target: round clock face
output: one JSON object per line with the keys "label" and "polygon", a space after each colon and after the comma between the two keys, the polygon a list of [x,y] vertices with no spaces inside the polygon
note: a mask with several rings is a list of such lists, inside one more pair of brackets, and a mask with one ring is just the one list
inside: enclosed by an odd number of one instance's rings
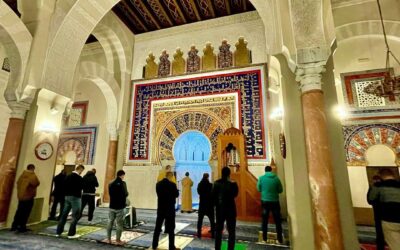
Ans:
{"label": "round clock face", "polygon": [[44,142],[40,143],[36,146],[35,151],[36,157],[41,160],[46,160],[51,157],[53,153],[53,149],[52,145],[48,142]]}

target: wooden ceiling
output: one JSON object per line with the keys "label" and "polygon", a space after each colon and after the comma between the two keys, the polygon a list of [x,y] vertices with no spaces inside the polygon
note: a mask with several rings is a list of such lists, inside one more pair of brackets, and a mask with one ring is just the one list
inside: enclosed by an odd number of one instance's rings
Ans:
{"label": "wooden ceiling", "polygon": [[125,23],[134,34],[138,34],[171,27],[204,20],[241,13],[255,10],[249,0],[121,0],[113,9],[114,13]]}

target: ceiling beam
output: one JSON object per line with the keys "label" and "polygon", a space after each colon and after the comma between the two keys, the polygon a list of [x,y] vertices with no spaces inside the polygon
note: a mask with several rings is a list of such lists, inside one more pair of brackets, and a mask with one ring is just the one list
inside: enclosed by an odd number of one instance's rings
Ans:
{"label": "ceiling beam", "polygon": [[199,10],[198,10],[196,5],[194,1],[195,0],[190,0],[190,3],[196,16],[198,20],[199,21],[203,20],[202,19],[199,13]]}
{"label": "ceiling beam", "polygon": [[212,18],[215,18],[216,14],[215,16],[215,11],[213,5],[210,0],[207,0],[209,8],[210,8],[210,13],[211,11]]}
{"label": "ceiling beam", "polygon": [[146,26],[136,15],[137,14],[133,12],[131,8],[125,1],[122,1],[119,3],[124,5],[126,10],[128,10],[128,11],[130,15],[137,23],[138,24],[142,27],[145,32],[149,31]]}
{"label": "ceiling beam", "polygon": [[226,9],[227,13],[227,15],[230,15],[231,13],[230,4],[229,0],[225,0]]}

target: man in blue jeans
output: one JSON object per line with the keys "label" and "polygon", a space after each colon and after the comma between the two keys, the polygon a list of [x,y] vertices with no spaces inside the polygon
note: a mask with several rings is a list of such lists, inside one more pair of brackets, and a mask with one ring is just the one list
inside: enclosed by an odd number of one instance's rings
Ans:
{"label": "man in blue jeans", "polygon": [[64,182],[65,194],[65,199],[64,208],[61,215],[60,219],[58,223],[56,235],[59,236],[63,233],[65,224],[69,213],[72,208],[72,221],[68,233],[68,238],[76,238],[80,236],[76,234],[76,227],[77,223],[80,218],[81,210],[81,204],[82,188],[83,190],[82,183],[82,177],[80,176],[84,169],[84,165],[78,165],[75,170],[71,174],[66,177]]}
{"label": "man in blue jeans", "polygon": [[282,185],[277,175],[272,172],[271,166],[265,166],[265,174],[259,178],[257,185],[258,192],[261,192],[262,210],[262,222],[263,240],[266,241],[267,239],[268,223],[268,219],[270,211],[271,211],[275,222],[277,235],[277,239],[279,243],[283,243],[283,236],[281,222],[281,215],[280,210],[279,195],[283,190]]}
{"label": "man in blue jeans", "polygon": [[126,199],[128,195],[126,184],[124,181],[125,173],[123,170],[118,170],[116,179],[109,184],[109,194],[110,198],[109,213],[109,222],[107,228],[107,242],[111,244],[111,235],[114,222],[116,219],[116,245],[122,245],[126,242],[121,241],[121,237],[123,229],[124,215],[125,215]]}

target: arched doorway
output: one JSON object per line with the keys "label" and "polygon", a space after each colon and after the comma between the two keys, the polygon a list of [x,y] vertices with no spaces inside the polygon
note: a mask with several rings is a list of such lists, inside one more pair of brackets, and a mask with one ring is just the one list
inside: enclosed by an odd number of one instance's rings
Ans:
{"label": "arched doorway", "polygon": [[173,149],[173,153],[174,157],[176,163],[175,168],[179,185],[181,189],[180,182],[185,176],[185,172],[190,172],[190,177],[194,183],[192,189],[192,200],[195,207],[199,202],[199,198],[197,192],[197,186],[201,179],[202,179],[203,173],[210,173],[210,177],[212,171],[208,161],[209,161],[211,154],[211,144],[208,138],[202,133],[198,131],[187,131],[179,136],[175,142]]}

